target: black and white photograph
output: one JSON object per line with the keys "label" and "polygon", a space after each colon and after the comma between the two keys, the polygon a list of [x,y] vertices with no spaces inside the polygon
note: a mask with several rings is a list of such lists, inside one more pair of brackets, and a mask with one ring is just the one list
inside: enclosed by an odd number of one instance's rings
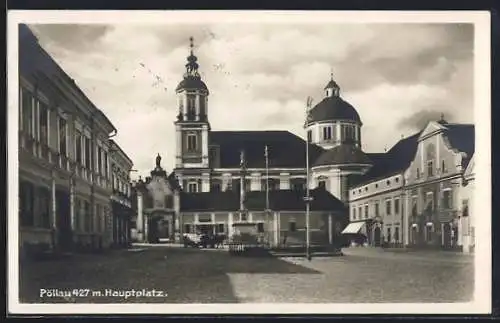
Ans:
{"label": "black and white photograph", "polygon": [[8,16],[8,296],[10,313],[143,313],[491,313],[490,17],[488,12],[182,11],[11,11]]}

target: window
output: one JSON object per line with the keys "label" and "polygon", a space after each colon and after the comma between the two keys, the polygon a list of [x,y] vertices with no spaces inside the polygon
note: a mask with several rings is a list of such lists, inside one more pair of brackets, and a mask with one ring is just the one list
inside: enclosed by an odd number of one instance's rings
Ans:
{"label": "window", "polygon": [[325,126],[327,127],[323,127],[323,139],[326,140],[331,140],[332,138],[332,127],[330,126]]}
{"label": "window", "polygon": [[427,162],[427,173],[429,177],[433,176],[433,161],[431,160]]}
{"label": "window", "polygon": [[427,172],[427,176],[430,177],[434,175],[433,172],[434,162],[436,153],[435,150],[436,150],[434,145],[433,144],[429,144],[426,149]]}
{"label": "window", "polygon": [[318,188],[322,189],[326,189],[326,180],[319,180],[318,183]]}
{"label": "window", "polygon": [[44,187],[39,189],[39,194],[38,199],[39,203],[37,207],[39,210],[39,226],[43,228],[50,228],[50,208],[51,194],[50,190]]}
{"label": "window", "polygon": [[80,164],[82,164],[82,136],[80,132],[76,131],[75,132],[75,150],[76,162]]}
{"label": "window", "polygon": [[444,209],[451,209],[452,207],[452,191],[449,189],[445,189],[447,190],[444,190],[442,194],[443,194],[442,204]]}
{"label": "window", "polygon": [[91,216],[90,207],[90,203],[86,201],[84,201],[84,220],[85,218],[84,225],[84,229],[86,232],[90,232],[91,228]]}
{"label": "window", "polygon": [[293,179],[291,185],[292,183],[292,188],[297,191],[304,190],[306,189],[306,180],[301,178],[297,178],[299,179]]}
{"label": "window", "polygon": [[386,203],[386,215],[391,215],[392,208],[391,207],[391,200],[387,200]]}
{"label": "window", "polygon": [[391,228],[387,228],[387,234],[386,238],[387,242],[391,242]]}
{"label": "window", "polygon": [[245,191],[247,192],[251,191],[251,179],[247,178],[245,178]]}
{"label": "window", "polygon": [[196,151],[197,149],[197,138],[196,134],[188,134],[187,137],[187,147],[188,151]]}
{"label": "window", "polygon": [[241,214],[240,212],[240,220],[243,221],[247,221],[247,214],[246,212],[242,212]]}
{"label": "window", "polygon": [[85,161],[85,166],[87,169],[91,169],[91,142],[89,138],[85,136],[84,137],[84,143]]}
{"label": "window", "polygon": [[397,176],[395,179],[396,184],[397,183],[399,183],[399,179]]}
{"label": "window", "polygon": [[264,231],[264,224],[263,222],[259,222],[258,224],[257,222],[257,229],[258,233],[263,233]]}
{"label": "window", "polygon": [[40,142],[44,145],[48,145],[48,126],[49,128],[48,119],[48,110],[47,105],[42,102],[39,102],[39,110],[40,134]]}
{"label": "window", "polygon": [[21,89],[21,96],[22,118],[22,127],[23,131],[31,136],[33,136],[33,97],[30,92],[25,89]]}
{"label": "window", "polygon": [[394,239],[397,244],[399,241],[399,227],[397,227],[395,228]]}
{"label": "window", "polygon": [[377,203],[379,202],[375,203],[375,216],[379,216],[379,203]]}
{"label": "window", "polygon": [[102,154],[102,150],[98,145],[97,149],[98,155],[97,153],[98,163],[98,172],[99,174],[103,174],[103,169],[102,160],[103,156]]}
{"label": "window", "polygon": [[218,224],[217,223],[216,229],[216,233],[225,233],[225,225],[222,223]]}
{"label": "window", "polygon": [[469,215],[469,205],[468,207],[469,202],[468,199],[464,199],[463,201],[462,199],[462,217],[468,217]]}
{"label": "window", "polygon": [[[277,178],[269,178],[267,184],[268,182],[269,187],[269,191],[278,190],[280,189],[280,180]],[[266,179],[262,179],[261,183],[262,187],[262,189],[264,192],[267,188],[266,183]]]}
{"label": "window", "polygon": [[289,231],[291,232],[295,232],[296,230],[296,222],[291,222],[293,221],[289,222]]}
{"label": "window", "polygon": [[446,173],[447,172],[446,165],[444,160],[442,160],[441,165],[441,171],[442,173]]}
{"label": "window", "polygon": [[361,220],[362,214],[362,209],[361,205],[358,209],[358,216]]}
{"label": "window", "polygon": [[308,130],[307,135],[307,140],[308,142],[312,142],[312,131],[310,130]]}
{"label": "window", "polygon": [[67,124],[65,119],[60,117],[59,116],[58,123],[59,145],[59,151],[61,155],[66,156],[67,154],[67,142],[66,138]]}
{"label": "window", "polygon": [[426,210],[429,211],[433,211],[434,209],[434,196],[432,192],[427,192],[426,195]]}
{"label": "window", "polygon": [[189,224],[184,224],[184,233],[191,233],[191,225]]}
{"label": "window", "polygon": [[201,96],[200,95],[199,104],[199,115],[203,117],[207,116],[206,115],[206,98]]}
{"label": "window", "polygon": [[400,201],[399,199],[395,199],[394,202],[394,212],[395,214],[399,214],[400,212]]}
{"label": "window", "polygon": [[19,186],[19,204],[20,226],[34,226],[34,188],[32,184],[28,182],[20,181]]}
{"label": "window", "polygon": [[221,183],[219,181],[215,180],[211,183],[211,191],[214,192],[220,192],[221,190]]}
{"label": "window", "polygon": [[365,205],[365,214],[364,215],[365,219],[368,218],[368,205]]}
{"label": "window", "polygon": [[386,183],[387,186],[391,185],[390,184],[390,180],[387,180]]}
{"label": "window", "polygon": [[354,221],[356,218],[356,208],[353,208],[352,211],[352,217]]}
{"label": "window", "polygon": [[105,150],[103,153],[104,153],[104,174],[106,178],[109,178],[108,167],[108,154]]}
{"label": "window", "polygon": [[188,120],[194,120],[194,118],[196,114],[195,96],[193,95],[187,95],[187,114]]}
{"label": "window", "polygon": [[412,199],[412,216],[416,217],[418,212],[418,198],[417,196],[413,196]]}
{"label": "window", "polygon": [[189,183],[188,184],[188,192],[197,192],[198,190],[198,186],[196,182],[191,182]]}
{"label": "window", "polygon": [[419,179],[420,177],[420,171],[418,167],[416,170],[416,178]]}

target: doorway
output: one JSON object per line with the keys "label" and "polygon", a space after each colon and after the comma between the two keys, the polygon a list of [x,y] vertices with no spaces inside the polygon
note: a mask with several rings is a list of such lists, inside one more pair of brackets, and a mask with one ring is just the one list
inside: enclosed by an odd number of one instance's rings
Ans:
{"label": "doorway", "polygon": [[69,192],[62,190],[56,190],[56,206],[57,228],[57,242],[60,249],[64,251],[68,251],[71,250],[72,244],[72,233],[70,213],[70,197]]}
{"label": "doorway", "polygon": [[380,227],[376,226],[374,230],[374,246],[376,247],[380,247],[381,245],[381,231]]}

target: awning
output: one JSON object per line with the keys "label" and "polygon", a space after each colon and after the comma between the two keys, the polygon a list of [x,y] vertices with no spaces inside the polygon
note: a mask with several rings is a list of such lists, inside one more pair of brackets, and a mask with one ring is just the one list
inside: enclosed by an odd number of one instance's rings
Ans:
{"label": "awning", "polygon": [[342,232],[342,234],[356,234],[360,233],[361,230],[365,224],[365,222],[355,222],[347,225],[347,226]]}

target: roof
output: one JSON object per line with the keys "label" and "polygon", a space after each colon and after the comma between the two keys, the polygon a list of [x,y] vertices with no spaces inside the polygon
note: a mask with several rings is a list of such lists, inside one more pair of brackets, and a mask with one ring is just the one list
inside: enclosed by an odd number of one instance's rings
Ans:
{"label": "roof", "polygon": [[77,85],[74,81],[45,50],[39,43],[38,39],[26,24],[19,24],[19,66],[20,74],[35,74],[41,72],[51,81],[55,83],[60,80],[64,81],[64,84],[70,87],[88,104],[92,107],[92,110],[98,114],[104,121],[108,123],[115,132],[117,131],[113,124],[101,110],[95,106],[91,100],[86,95]]}
{"label": "roof", "polygon": [[184,89],[202,90],[207,92],[207,94],[209,93],[208,88],[205,83],[201,80],[201,77],[197,76],[186,76],[178,85],[176,89],[176,91],[178,91]]}
{"label": "roof", "polygon": [[127,155],[116,141],[112,139],[109,139],[110,142],[113,146],[117,148],[117,152],[129,162],[131,166],[133,166],[133,162],[131,158]]}
{"label": "roof", "polygon": [[470,160],[474,154],[475,148],[475,126],[472,124],[453,124],[449,123],[442,125],[445,127],[444,134],[447,138],[451,146],[458,151],[466,153],[468,155],[462,161],[462,166],[466,168]]}
{"label": "roof", "polygon": [[407,169],[413,160],[417,151],[418,143],[418,139],[422,131],[419,131],[418,133],[400,140],[389,150],[385,153],[366,153],[367,157],[371,160],[373,166],[369,170],[367,173],[357,179],[357,181],[352,184],[356,186],[375,179],[384,177]]}
{"label": "roof", "polygon": [[354,145],[343,144],[334,147],[322,153],[316,161],[315,160],[314,166],[332,165],[351,164],[372,164],[371,160],[367,156],[367,155]]}
{"label": "roof", "polygon": [[[285,131],[211,131],[209,134],[209,145],[214,145],[219,146],[220,164],[221,168],[240,168],[240,150],[245,150],[246,168],[265,168],[265,146],[268,145],[269,163],[269,168],[305,168],[306,164],[306,160],[305,155],[306,151],[306,141],[291,132]],[[324,151],[321,147],[311,144],[309,147],[310,162],[312,162]]]}
{"label": "roof", "polygon": [[339,96],[334,95],[329,97],[326,97],[320,102],[312,108],[309,112],[307,123],[311,123],[329,120],[347,120],[354,121],[361,124],[361,120],[359,115],[355,108],[352,105],[345,101]]}
{"label": "roof", "polygon": [[[181,211],[238,211],[240,206],[240,197],[239,192],[231,191],[213,192],[189,193],[181,192],[180,197],[180,205]],[[300,190],[278,190],[269,192],[269,206],[271,210],[286,211],[301,211],[305,210],[305,203],[303,199],[305,192]],[[310,211],[337,211],[342,212],[347,210],[345,204],[336,198],[326,190],[319,188],[309,191],[313,199],[310,205]],[[250,211],[264,211],[266,208],[266,191],[251,191],[247,192],[246,207]]]}

